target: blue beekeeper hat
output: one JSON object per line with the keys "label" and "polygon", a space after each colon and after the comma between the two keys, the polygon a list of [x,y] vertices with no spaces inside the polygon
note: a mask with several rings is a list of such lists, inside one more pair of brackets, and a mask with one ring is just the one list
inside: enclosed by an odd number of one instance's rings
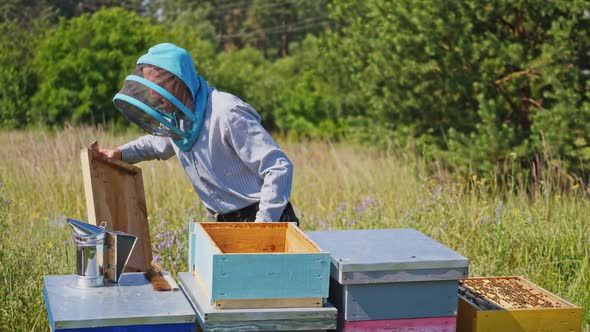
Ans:
{"label": "blue beekeeper hat", "polygon": [[196,73],[194,64],[190,55],[186,50],[170,43],[164,43],[151,47],[146,54],[140,57],[137,62],[137,66],[133,73],[126,78],[122,88],[114,97],[113,101],[118,110],[129,120],[133,122],[146,131],[154,135],[170,137],[180,150],[187,151],[194,145],[199,133],[208,99],[208,86],[206,81]]}

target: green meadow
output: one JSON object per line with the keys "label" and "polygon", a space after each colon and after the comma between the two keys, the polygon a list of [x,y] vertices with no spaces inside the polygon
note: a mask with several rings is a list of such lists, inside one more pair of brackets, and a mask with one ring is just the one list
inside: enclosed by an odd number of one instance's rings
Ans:
{"label": "green meadow", "polygon": [[[496,168],[507,182],[500,186],[496,180],[499,174],[470,174],[461,179],[424,162],[393,151],[376,151],[352,144],[311,141],[293,143],[284,138],[279,140],[295,165],[292,201],[301,219],[303,230],[390,228],[414,228],[469,258],[470,276],[523,276],[542,287],[575,304],[584,307],[584,331],[590,331],[590,205],[586,187],[573,183],[569,187],[557,186],[549,176],[526,191],[517,166],[508,164]],[[102,147],[112,147],[134,138],[137,133],[115,134],[109,131],[86,128],[70,128],[56,132],[40,130],[0,132],[0,284],[0,331],[40,331],[49,329],[42,293],[42,275],[75,274],[75,253],[64,218],[87,220],[85,199],[79,151],[96,139]],[[203,221],[210,220],[177,160],[140,162],[143,173],[154,254],[172,274],[187,270],[187,224],[190,220]]]}

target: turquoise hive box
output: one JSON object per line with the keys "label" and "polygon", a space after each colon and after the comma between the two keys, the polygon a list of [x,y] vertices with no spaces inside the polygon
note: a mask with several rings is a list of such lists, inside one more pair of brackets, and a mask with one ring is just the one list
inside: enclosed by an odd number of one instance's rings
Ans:
{"label": "turquoise hive box", "polygon": [[297,227],[290,223],[250,223],[215,222],[211,223],[189,223],[189,271],[202,289],[211,306],[218,309],[268,308],[322,308],[329,292],[330,268],[330,255],[322,250]]}

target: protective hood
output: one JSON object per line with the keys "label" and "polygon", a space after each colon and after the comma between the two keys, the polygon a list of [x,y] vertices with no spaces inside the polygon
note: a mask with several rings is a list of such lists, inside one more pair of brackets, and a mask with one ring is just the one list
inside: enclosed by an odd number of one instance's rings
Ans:
{"label": "protective hood", "polygon": [[199,133],[208,100],[208,86],[206,81],[198,75],[189,53],[185,50],[175,45],[168,43],[163,43],[150,48],[147,53],[138,59],[135,71],[125,79],[122,89],[114,96],[113,101],[118,110],[129,120],[151,134],[170,137],[180,150],[187,151],[194,145]]}

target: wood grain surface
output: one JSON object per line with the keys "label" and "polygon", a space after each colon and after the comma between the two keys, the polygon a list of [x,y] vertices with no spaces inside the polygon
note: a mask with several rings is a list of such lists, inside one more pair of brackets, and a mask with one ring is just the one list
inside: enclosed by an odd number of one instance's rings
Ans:
{"label": "wood grain surface", "polygon": [[129,260],[125,272],[131,272],[145,271],[150,264],[152,257],[151,244],[142,174],[141,169],[121,161],[111,160],[106,160],[97,152],[88,148],[81,150],[81,157],[89,223],[96,225],[106,222],[106,230],[121,231],[138,237],[138,240]]}

